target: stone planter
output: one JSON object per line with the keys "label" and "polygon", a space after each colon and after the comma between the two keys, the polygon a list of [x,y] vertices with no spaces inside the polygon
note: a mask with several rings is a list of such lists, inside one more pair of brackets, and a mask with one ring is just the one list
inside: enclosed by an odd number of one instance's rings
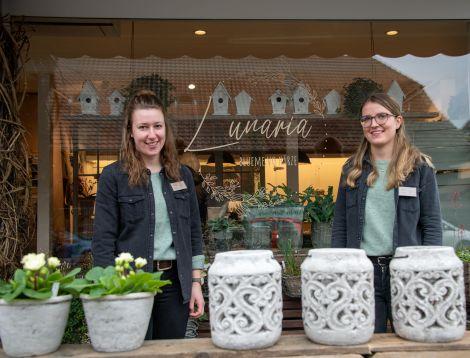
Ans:
{"label": "stone planter", "polygon": [[90,296],[84,294],[80,295],[83,305],[89,333],[90,340],[93,348],[97,351],[104,352],[117,352],[134,350],[140,347],[143,343],[148,327],[153,305],[154,298],[155,294],[146,292],[123,295],[111,295],[98,298],[90,298]]}
{"label": "stone planter", "polygon": [[312,249],[301,266],[302,276],[302,306],[304,329],[308,338],[317,343],[332,345],[351,345],[367,343],[374,333],[375,307],[373,279],[374,279],[373,266],[363,250],[355,249]]}
{"label": "stone planter", "polygon": [[296,298],[301,297],[301,277],[299,276],[292,276],[283,274],[282,277],[282,282],[283,292],[286,296]]}
{"label": "stone planter", "polygon": [[394,258],[390,264],[392,304],[392,311],[394,326],[397,334],[406,339],[423,342],[447,342],[460,339],[464,336],[466,322],[465,299],[462,262],[458,259],[452,247],[430,246],[397,247]]}
{"label": "stone planter", "polygon": [[332,224],[332,222],[312,222],[312,233],[311,237],[312,241],[312,248],[330,248],[331,246]]}
{"label": "stone planter", "polygon": [[53,297],[46,300],[15,300],[9,303],[0,299],[0,336],[4,351],[8,356],[19,357],[48,354],[57,350],[60,346],[65,329],[70,308],[71,295]]}
{"label": "stone planter", "polygon": [[266,250],[242,250],[217,254],[208,272],[211,336],[214,344],[222,348],[231,349],[255,349],[269,347],[276,343],[280,337],[282,329],[281,267],[273,257],[272,251]]}

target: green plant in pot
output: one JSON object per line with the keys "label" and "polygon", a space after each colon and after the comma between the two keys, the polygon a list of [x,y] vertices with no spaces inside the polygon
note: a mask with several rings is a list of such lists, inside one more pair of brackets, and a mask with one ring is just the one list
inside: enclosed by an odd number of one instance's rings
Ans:
{"label": "green plant in pot", "polygon": [[130,253],[121,253],[115,260],[115,266],[101,267],[95,267],[88,271],[83,279],[78,279],[66,287],[71,291],[80,295],[84,308],[91,344],[95,350],[103,352],[118,352],[136,349],[142,345],[148,327],[153,305],[154,296],[161,291],[161,287],[170,284],[170,281],[160,279],[162,272],[147,272],[142,269],[147,263],[146,259],[140,258],[134,259]]}
{"label": "green plant in pot", "polygon": [[470,313],[470,247],[458,247],[456,250],[456,254],[462,262],[463,263],[464,273],[465,295],[466,301],[466,305],[467,317],[469,317]]}
{"label": "green plant in pot", "polygon": [[229,229],[230,225],[230,221],[225,217],[220,217],[209,220],[207,223],[209,229],[210,235],[210,242],[213,246],[215,252],[222,252],[231,250],[231,233]]}
{"label": "green plant in pot", "polygon": [[308,203],[305,209],[305,218],[312,223],[312,246],[315,248],[331,247],[331,233],[332,221],[334,214],[334,206],[335,206],[333,194],[333,187],[329,186],[326,194],[322,191],[315,191],[312,200]]}
{"label": "green plant in pot", "polygon": [[292,241],[288,239],[279,241],[279,247],[283,256],[283,269],[282,280],[283,290],[286,295],[290,297],[301,297],[301,273],[300,266],[296,258],[295,253],[295,249],[293,248]]}
{"label": "green plant in pot", "polygon": [[80,271],[79,267],[64,275],[59,269],[60,261],[55,257],[50,257],[46,260],[46,255],[42,253],[38,254],[31,253],[24,256],[22,260],[23,268],[15,270],[14,277],[8,282],[0,280],[0,336],[4,351],[10,356],[27,356],[51,353],[59,348],[65,329],[70,308],[70,304],[72,297],[66,286],[73,283],[76,274]]}

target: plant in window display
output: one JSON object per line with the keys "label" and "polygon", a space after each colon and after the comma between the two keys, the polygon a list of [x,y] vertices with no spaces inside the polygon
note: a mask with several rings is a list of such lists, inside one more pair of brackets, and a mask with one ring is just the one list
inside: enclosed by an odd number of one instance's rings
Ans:
{"label": "plant in window display", "polygon": [[[21,262],[24,267],[16,269],[13,278],[6,282],[0,280],[0,336],[5,352],[10,356],[26,356],[50,353],[58,349],[62,339],[67,321],[72,297],[67,286],[75,282],[75,276],[81,268],[74,269],[65,275],[59,270],[60,262],[56,257],[46,258],[45,254],[30,253],[24,256]],[[24,342],[29,342],[25,346]]]}
{"label": "plant in window display", "polygon": [[383,92],[383,87],[379,84],[371,79],[358,77],[360,78],[354,78],[352,82],[343,88],[344,92],[343,108],[345,113],[349,116],[353,118],[358,118],[361,114],[361,108],[366,99],[373,93],[378,92]]}
{"label": "plant in window display", "polygon": [[288,239],[283,240],[279,243],[279,247],[283,256],[283,263],[282,265],[283,269],[282,280],[283,290],[286,295],[290,297],[301,297],[301,275],[300,264],[295,254],[295,250],[292,244],[292,240]]}
{"label": "plant in window display", "polygon": [[231,251],[233,244],[232,240],[234,231],[238,230],[241,225],[235,220],[224,217],[220,217],[209,220],[207,223],[209,229],[210,237],[210,243],[213,248],[213,251],[218,252]]}
{"label": "plant in window display", "polygon": [[334,215],[334,209],[335,205],[333,193],[333,187],[329,185],[327,192],[320,190],[308,190],[308,193],[314,194],[308,198],[305,208],[305,217],[306,221],[311,222],[312,228],[311,227],[312,237],[312,245],[314,248],[331,247],[331,234],[332,222]]}
{"label": "plant in window display", "polygon": [[456,250],[456,254],[458,258],[462,261],[464,270],[464,279],[465,291],[466,307],[467,317],[469,317],[470,313],[470,247],[466,246],[468,247],[460,247]]}

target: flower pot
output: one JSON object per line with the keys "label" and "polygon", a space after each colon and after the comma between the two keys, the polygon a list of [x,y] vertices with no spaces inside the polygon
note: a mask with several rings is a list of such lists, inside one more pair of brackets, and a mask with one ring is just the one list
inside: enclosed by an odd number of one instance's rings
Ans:
{"label": "flower pot", "polygon": [[208,272],[211,337],[214,344],[222,348],[231,349],[255,349],[269,347],[276,343],[280,337],[282,329],[281,267],[278,262],[274,260],[272,252],[268,250],[242,250],[217,254]]}
{"label": "flower pot", "polygon": [[271,226],[267,224],[261,223],[254,223],[246,227],[246,232],[247,234],[245,240],[245,245],[247,249],[267,249],[271,248]]}
{"label": "flower pot", "polygon": [[299,276],[292,276],[283,274],[282,277],[282,282],[283,292],[286,296],[296,298],[301,297],[301,277]]}
{"label": "flower pot", "polygon": [[453,247],[429,246],[410,246],[397,248],[393,259],[390,264],[392,304],[392,311],[394,326],[397,334],[406,339],[423,342],[447,342],[461,339],[464,335],[466,323],[465,300],[463,277],[463,263],[456,257]]}
{"label": "flower pot", "polygon": [[312,222],[312,248],[331,248],[332,223],[333,222]]}
{"label": "flower pot", "polygon": [[304,329],[308,338],[317,343],[332,345],[353,345],[366,343],[372,336],[374,331],[375,311],[374,289],[373,282],[374,277],[373,266],[363,250],[355,249],[333,249],[310,249],[308,256],[301,265],[302,285],[302,306]]}
{"label": "flower pot", "polygon": [[214,244],[215,248],[215,252],[221,252],[230,251],[232,247],[232,232],[229,230],[221,230],[223,231],[212,232],[211,234]]}
{"label": "flower pot", "polygon": [[0,336],[4,351],[7,355],[17,357],[40,355],[47,354],[55,351],[59,348],[65,329],[70,308],[71,295],[53,297],[46,300],[15,300],[8,303],[0,299]]}
{"label": "flower pot", "polygon": [[96,351],[105,352],[117,352],[128,351],[139,348],[143,343],[148,327],[153,305],[155,293],[142,292],[123,295],[111,295],[98,298],[92,298],[88,295],[82,294],[80,297],[82,301],[89,332],[89,335],[92,346]]}

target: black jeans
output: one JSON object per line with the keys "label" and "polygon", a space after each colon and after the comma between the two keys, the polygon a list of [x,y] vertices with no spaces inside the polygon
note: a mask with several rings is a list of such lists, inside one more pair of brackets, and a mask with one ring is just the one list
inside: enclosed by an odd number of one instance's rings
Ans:
{"label": "black jeans", "polygon": [[374,269],[374,279],[375,301],[375,328],[374,333],[387,333],[387,322],[389,321],[393,330],[393,325],[391,309],[391,302],[390,279],[389,263],[383,265],[377,263],[373,263]]}
{"label": "black jeans", "polygon": [[162,287],[162,293],[158,293],[155,297],[152,313],[146,337],[147,340],[152,339],[179,339],[185,337],[186,330],[189,313],[189,303],[183,303],[182,294],[177,269],[175,264],[171,269],[164,271],[161,277],[162,280],[171,280],[172,284]]}

